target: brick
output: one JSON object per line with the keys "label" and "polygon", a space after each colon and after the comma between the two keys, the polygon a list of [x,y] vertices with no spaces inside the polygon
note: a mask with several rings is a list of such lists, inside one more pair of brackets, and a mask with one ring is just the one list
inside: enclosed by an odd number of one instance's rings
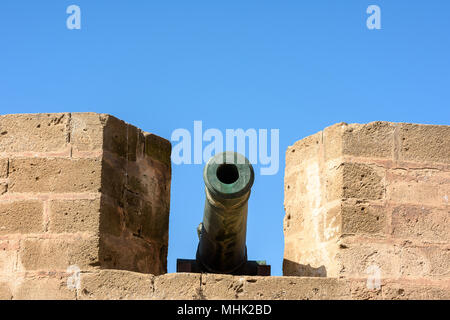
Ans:
{"label": "brick", "polygon": [[0,300],[12,300],[13,296],[13,295],[8,283],[0,281]]}
{"label": "brick", "polygon": [[380,158],[394,159],[393,150],[394,152],[394,135],[396,124],[385,122],[374,122],[367,124],[352,124],[347,126],[343,134],[343,154],[359,157]]}
{"label": "brick", "polygon": [[448,210],[434,208],[432,207],[418,206],[405,205],[401,206],[395,206],[392,210],[392,229],[391,233],[393,237],[421,241],[445,241],[450,242],[450,219]]}
{"label": "brick", "polygon": [[432,278],[440,279],[444,278],[448,279],[450,275],[450,247],[448,244],[444,247],[426,245],[419,249],[424,256],[429,265],[426,275]]}
{"label": "brick", "polygon": [[289,163],[289,165],[293,166],[301,164],[308,160],[312,160],[316,161],[319,157],[320,147],[322,139],[322,132],[320,132],[315,134],[298,141],[292,146],[289,147],[286,152],[286,163]]}
{"label": "brick", "polygon": [[373,280],[371,279],[360,280],[356,279],[351,279],[347,281],[350,283],[351,291],[351,299],[356,300],[382,300],[382,281],[380,278],[380,287],[375,286],[378,284],[371,282]]}
{"label": "brick", "polygon": [[236,276],[226,275],[204,274],[203,273],[201,281],[201,288],[199,289],[199,293],[200,299],[207,300],[236,300],[240,298],[244,293],[244,284],[245,278]]}
{"label": "brick", "polygon": [[395,172],[389,172],[387,175],[387,181],[386,196],[388,200],[396,203],[415,204],[429,206],[443,206],[447,205],[448,201],[447,195],[450,195],[450,180],[444,179],[441,181],[434,181],[439,179],[435,177],[431,176],[425,179],[425,178],[416,177],[412,174],[406,173],[402,175]]}
{"label": "brick", "polygon": [[102,170],[100,159],[71,159],[51,158],[47,159],[43,158],[18,158],[11,160],[10,165],[9,188],[11,192],[56,192],[60,193],[69,192],[97,192],[100,188]]}
{"label": "brick", "polygon": [[101,192],[106,195],[114,199],[117,199],[121,204],[123,206],[125,187],[126,189],[126,160],[116,157],[112,157],[105,155],[102,162],[101,183]]}
{"label": "brick", "polygon": [[168,210],[150,202],[144,200],[132,193],[126,191],[125,218],[125,226],[131,233],[150,241],[155,241],[167,244],[168,240],[169,214]]}
{"label": "brick", "polygon": [[167,140],[153,134],[147,133],[145,135],[145,151],[146,155],[157,161],[158,161],[164,164],[168,167],[170,167],[171,161],[171,143]]}
{"label": "brick", "polygon": [[343,151],[344,141],[343,139],[344,133],[347,129],[348,125],[345,123],[339,123],[328,127],[323,130],[324,159],[326,161],[327,161],[342,157],[344,155]]}
{"label": "brick", "polygon": [[140,147],[145,148],[145,142],[143,146],[139,144],[139,138],[141,131],[137,128],[131,125],[127,125],[127,160],[133,162],[137,160],[137,155],[139,146]]}
{"label": "brick", "polygon": [[71,142],[74,148],[78,151],[88,151],[103,150],[103,134],[105,123],[105,115],[100,114],[96,113],[71,113]]}
{"label": "brick", "polygon": [[159,243],[146,241],[136,236],[129,234],[119,237],[112,236],[107,234],[102,234],[100,241],[100,265],[106,269],[115,269],[126,270],[144,273],[150,273],[155,275],[159,275],[167,272],[167,246]]}
{"label": "brick", "polygon": [[101,201],[101,212],[100,216],[99,225],[100,234],[106,234],[116,236],[120,236],[122,235],[124,210],[117,201],[113,201],[110,197],[102,196]]}
{"label": "brick", "polygon": [[49,211],[50,209],[49,220],[49,231],[53,233],[66,233],[89,232],[95,235],[98,235],[100,222],[100,199],[94,200],[55,200],[50,202]]}
{"label": "brick", "polygon": [[429,270],[432,268],[431,262],[428,258],[425,251],[432,248],[431,246],[424,249],[419,247],[413,246],[404,246],[406,247],[396,248],[396,254],[399,260],[400,266],[399,274],[402,278],[425,277],[430,276]]}
{"label": "brick", "polygon": [[282,277],[232,276],[226,275],[207,274],[202,276],[202,293],[206,299],[221,300],[299,300],[338,299],[348,299],[350,296],[350,289],[346,282],[333,278]]}
{"label": "brick", "polygon": [[83,270],[91,269],[99,264],[99,239],[94,237],[83,239],[79,237],[65,240],[61,239],[28,239],[23,241],[20,252],[20,261],[25,270],[66,271],[68,267],[74,265]]}
{"label": "brick", "polygon": [[400,248],[389,243],[362,242],[355,239],[356,243],[349,243],[348,240],[340,242],[340,249],[334,258],[335,262],[339,265],[340,269],[339,273],[340,277],[351,278],[367,277],[375,272],[374,270],[379,270],[381,278],[390,277],[397,277],[400,275],[401,263],[398,253]]}
{"label": "brick", "polygon": [[83,300],[140,300],[149,299],[154,290],[153,286],[154,276],[132,272],[115,270],[103,270],[90,273],[81,273],[81,281],[79,290],[78,299]]}
{"label": "brick", "polygon": [[425,125],[413,124],[400,124],[399,139],[400,143],[399,160],[419,161],[443,163],[450,163],[450,126]]}
{"label": "brick", "polygon": [[327,277],[327,271],[324,265],[317,267],[312,267],[309,263],[308,265],[296,263],[296,262],[287,259],[283,259],[283,276],[289,276],[312,277]]}
{"label": "brick", "polygon": [[200,284],[201,274],[185,273],[176,273],[174,274],[164,274],[154,278],[154,291],[151,296],[151,300],[200,300],[204,299]]}
{"label": "brick", "polygon": [[7,178],[8,174],[8,163],[9,159],[5,158],[0,158],[0,179],[3,179]]}
{"label": "brick", "polygon": [[35,274],[27,275],[27,277],[22,280],[19,286],[14,293],[14,300],[76,300],[76,293],[75,289],[70,289],[67,285],[68,276],[65,274],[54,274],[56,273],[49,274],[43,273],[41,274]]}
{"label": "brick", "polygon": [[58,114],[24,114],[6,115],[0,116],[0,152],[55,152],[65,150],[68,146],[68,139],[69,113],[60,113]]}
{"label": "brick", "polygon": [[450,300],[450,285],[446,282],[440,282],[434,283],[418,280],[405,281],[399,280],[388,280],[383,286],[382,291],[383,299],[388,300]]}
{"label": "brick", "polygon": [[7,183],[3,182],[0,182],[0,196],[6,193],[8,189],[8,187]]}
{"label": "brick", "polygon": [[[328,162],[326,165],[326,169],[323,174],[325,175],[325,189],[326,189],[325,193],[326,201],[329,202],[336,200],[341,200],[344,196],[344,169],[342,163],[336,163]],[[300,181],[304,179],[299,178]]]}
{"label": "brick", "polygon": [[114,117],[110,115],[103,115],[103,121],[105,124],[103,139],[103,146],[105,151],[109,151],[117,156],[127,159],[128,147],[127,134],[128,126],[125,122]]}
{"label": "brick", "polygon": [[0,203],[0,235],[9,234],[15,234],[17,233],[22,234],[42,232],[43,230],[43,204],[38,201],[17,201],[11,202]]}
{"label": "brick", "polygon": [[17,257],[17,253],[19,249],[19,240],[0,240],[0,281],[2,276],[6,275],[10,275],[16,271]]}
{"label": "brick", "polygon": [[343,203],[341,212],[342,216],[342,233],[347,234],[382,234],[387,233],[386,210],[384,207],[368,203],[360,203],[348,201]]}
{"label": "brick", "polygon": [[384,197],[385,190],[383,182],[384,178],[383,175],[384,173],[382,169],[375,168],[369,165],[357,163],[343,163],[343,198],[353,198],[374,200],[381,199]]}
{"label": "brick", "polygon": [[343,231],[344,225],[344,216],[342,213],[342,209],[340,205],[335,205],[335,206],[324,208],[321,210],[317,220],[319,224],[318,226],[319,236],[319,240],[323,242],[334,241],[332,240],[336,239],[341,236],[342,233],[346,233]]}
{"label": "brick", "polygon": [[127,158],[129,162],[135,162],[140,160],[146,157],[145,151],[146,145],[146,137],[147,133],[129,124],[127,128],[128,140],[128,151]]}
{"label": "brick", "polygon": [[368,124],[352,124],[340,123],[326,128],[323,132],[324,155],[326,161],[346,156],[394,159],[394,136],[396,124],[385,122],[373,122]]}
{"label": "brick", "polygon": [[375,167],[371,165],[360,163],[345,162],[338,165],[332,164],[328,164],[326,176],[326,184],[327,200],[331,201],[344,198],[345,199],[352,198],[372,200],[382,199],[385,195],[384,178],[385,173],[383,169]]}

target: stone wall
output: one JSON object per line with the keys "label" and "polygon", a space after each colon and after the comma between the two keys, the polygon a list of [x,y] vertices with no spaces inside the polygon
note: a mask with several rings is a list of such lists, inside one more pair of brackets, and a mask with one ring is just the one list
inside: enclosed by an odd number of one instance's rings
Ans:
{"label": "stone wall", "polygon": [[[93,272],[102,269],[118,269],[158,275],[167,272],[168,228],[171,172],[170,159],[171,146],[168,141],[151,134],[146,133],[109,115],[90,113],[63,113],[59,114],[29,114],[0,116],[0,296],[4,297],[5,292],[10,292],[15,298],[30,297],[30,292],[35,292],[35,297],[52,295],[54,283],[78,270],[82,272]],[[61,298],[74,296],[61,290]]]}
{"label": "stone wall", "polygon": [[286,151],[285,204],[286,215],[284,221],[285,245],[283,271],[286,276],[334,277],[344,279],[381,279],[381,284],[391,281],[402,281],[412,286],[425,287],[432,283],[449,291],[450,269],[450,127],[398,123],[377,122],[368,124],[338,124],[297,142]]}
{"label": "stone wall", "polygon": [[450,127],[377,122],[365,125],[338,124],[297,142],[286,152],[285,193],[285,250],[282,277],[259,277],[180,273],[166,275],[171,170],[170,161],[171,147],[169,141],[144,132],[109,115],[88,113],[0,115],[0,299],[357,299],[450,299],[450,231],[448,198],[450,194]]}

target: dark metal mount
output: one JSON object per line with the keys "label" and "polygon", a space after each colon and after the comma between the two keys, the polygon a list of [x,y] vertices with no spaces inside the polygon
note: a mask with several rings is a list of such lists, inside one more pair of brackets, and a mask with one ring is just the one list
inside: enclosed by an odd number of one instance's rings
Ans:
{"label": "dark metal mount", "polygon": [[[245,265],[241,268],[233,273],[233,275],[243,275],[264,276],[271,276],[271,265],[266,265],[264,261],[247,261]],[[196,260],[188,259],[177,259],[177,272],[194,273],[201,273],[206,271],[201,268],[198,264]]]}

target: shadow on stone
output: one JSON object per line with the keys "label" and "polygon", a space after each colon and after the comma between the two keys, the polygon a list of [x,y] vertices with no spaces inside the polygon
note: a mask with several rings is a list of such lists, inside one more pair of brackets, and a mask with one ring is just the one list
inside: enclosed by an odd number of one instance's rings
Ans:
{"label": "shadow on stone", "polygon": [[315,268],[310,265],[305,265],[301,264],[285,259],[283,261],[283,276],[291,276],[314,277],[326,277],[327,275],[327,271],[325,267],[323,265],[319,267]]}

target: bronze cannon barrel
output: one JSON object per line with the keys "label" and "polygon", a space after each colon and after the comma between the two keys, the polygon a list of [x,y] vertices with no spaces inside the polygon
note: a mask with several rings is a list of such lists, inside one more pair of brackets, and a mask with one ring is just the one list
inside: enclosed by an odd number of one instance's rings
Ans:
{"label": "bronze cannon barrel", "polygon": [[199,243],[197,248],[196,259],[177,259],[177,272],[188,272],[201,273],[206,272],[239,275],[253,275],[266,276],[270,275],[270,266],[264,261],[248,261],[246,244],[247,226],[248,202],[255,177],[252,165],[247,158],[237,152],[225,152],[216,155],[208,161],[203,171],[206,197],[202,222],[197,230],[199,238]]}
{"label": "bronze cannon barrel", "polygon": [[254,170],[248,159],[236,152],[225,152],[217,155],[209,160],[204,169],[203,174],[205,185],[206,198],[202,225],[196,259],[200,266],[208,272],[221,273],[233,273],[244,266],[247,262],[246,233],[248,202],[254,180]]}

